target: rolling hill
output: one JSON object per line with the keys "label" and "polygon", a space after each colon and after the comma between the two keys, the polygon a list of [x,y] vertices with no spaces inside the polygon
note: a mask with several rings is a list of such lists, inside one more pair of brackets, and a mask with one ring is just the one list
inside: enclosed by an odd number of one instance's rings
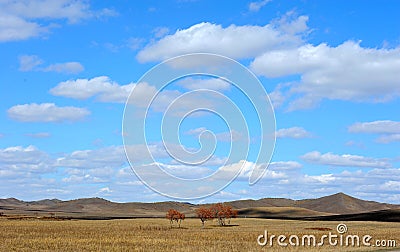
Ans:
{"label": "rolling hill", "polygon": [[[342,193],[339,193],[315,199],[296,200],[281,198],[265,198],[257,200],[241,200],[226,202],[238,211],[240,217],[272,218],[295,219],[317,219],[321,220],[348,219],[357,219],[361,220],[370,219],[386,219],[389,221],[400,221],[400,205],[395,205],[370,201],[361,200]],[[51,215],[65,218],[88,219],[136,218],[145,217],[164,217],[166,212],[172,208],[184,213],[189,217],[195,217],[195,209],[204,205],[197,205],[188,203],[169,201],[165,202],[145,203],[138,202],[126,203],[119,203],[113,202],[100,198],[87,198],[64,201],[56,199],[47,199],[36,201],[23,201],[13,198],[0,199],[0,211],[5,215],[47,216]]]}

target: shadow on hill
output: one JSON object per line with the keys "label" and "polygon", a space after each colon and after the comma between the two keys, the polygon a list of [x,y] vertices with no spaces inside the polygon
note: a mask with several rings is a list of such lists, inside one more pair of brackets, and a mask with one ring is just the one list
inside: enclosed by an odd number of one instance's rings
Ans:
{"label": "shadow on hill", "polygon": [[400,222],[400,210],[379,210],[381,211],[366,212],[368,213],[350,214],[336,215],[322,216],[312,217],[302,218],[305,220],[310,220],[333,221],[369,221],[392,222]]}

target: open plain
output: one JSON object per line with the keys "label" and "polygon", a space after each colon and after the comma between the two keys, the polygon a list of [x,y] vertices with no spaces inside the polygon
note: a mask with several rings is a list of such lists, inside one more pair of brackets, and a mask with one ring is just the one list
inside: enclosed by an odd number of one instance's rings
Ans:
{"label": "open plain", "polygon": [[322,235],[338,234],[336,228],[339,223],[335,221],[274,220],[270,219],[244,218],[232,219],[230,225],[222,227],[217,225],[216,221],[208,221],[203,229],[200,220],[194,218],[186,219],[180,228],[174,223],[172,229],[168,220],[161,218],[145,218],[117,220],[60,220],[49,218],[8,219],[3,217],[0,221],[1,244],[0,242],[0,251],[372,251],[385,250],[400,251],[400,222],[343,222],[348,226],[347,234],[363,236],[368,235],[372,236],[370,243],[374,245],[376,240],[396,240],[396,247],[339,246],[330,246],[326,240],[324,246],[292,246],[282,247],[278,245],[275,239],[272,247],[268,245],[264,246],[258,245],[257,238],[267,230],[269,235],[296,235],[300,238],[304,235],[315,235],[318,244]]}

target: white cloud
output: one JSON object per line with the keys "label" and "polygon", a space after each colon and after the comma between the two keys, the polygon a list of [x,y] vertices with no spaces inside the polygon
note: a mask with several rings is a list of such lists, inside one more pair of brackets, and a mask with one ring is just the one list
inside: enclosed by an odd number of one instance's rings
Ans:
{"label": "white cloud", "polygon": [[310,32],[307,23],[310,17],[306,16],[301,16],[297,17],[295,11],[290,11],[286,13],[282,16],[282,17],[274,21],[275,22],[277,27],[284,32],[290,34],[295,34],[303,32],[307,33]]}
{"label": "white cloud", "polygon": [[19,71],[33,71],[54,72],[58,72],[62,73],[75,74],[80,72],[84,70],[84,67],[78,62],[55,63],[44,67],[43,66],[44,61],[37,56],[35,55],[23,55],[19,57],[20,68],[19,66]]}
{"label": "white cloud", "polygon": [[69,62],[65,63],[58,63],[50,65],[43,69],[43,71],[48,72],[55,71],[53,72],[58,72],[75,74],[80,72],[84,70],[84,67],[78,62]]}
{"label": "white cloud", "polygon": [[[207,176],[212,174],[213,170],[209,169],[208,167],[200,166],[194,166],[178,164],[171,164],[157,163],[157,165],[170,174],[183,179],[199,179]],[[153,165],[155,164],[149,164],[151,165],[149,166]]]}
{"label": "white cloud", "polygon": [[34,69],[38,66],[42,64],[43,64],[43,60],[38,57],[39,56],[33,55],[23,55],[19,57],[19,61],[20,65],[19,70],[22,71],[30,71]]}
{"label": "white cloud", "polygon": [[[24,147],[18,146],[5,148],[0,150],[0,189],[5,197],[17,197],[31,200],[51,197],[64,198],[93,197],[101,194],[112,199],[111,195],[118,194],[119,201],[147,201],[164,200],[166,199],[156,195],[145,187],[134,175],[130,168],[123,164],[123,146],[111,146],[95,150],[80,150],[67,154],[57,154],[58,158],[53,158],[47,153],[33,146]],[[340,191],[366,199],[385,202],[400,203],[400,198],[396,197],[400,192],[400,169],[383,166],[371,170],[345,171],[338,173],[305,174],[301,173],[302,165],[295,161],[284,161],[272,162],[263,177],[265,183],[259,183],[252,187],[245,190],[238,184],[247,182],[248,177],[253,168],[258,168],[254,163],[243,160],[239,162],[221,167],[227,173],[236,171],[243,165],[243,169],[236,181],[217,196],[222,201],[226,196],[234,200],[243,197],[261,198],[265,196],[265,192],[269,192],[268,197],[307,198],[323,196]],[[202,177],[213,171],[205,168],[192,167],[176,164],[159,163],[165,170],[184,178]],[[56,174],[55,169],[60,166],[60,159],[64,158],[64,165],[68,160],[70,167],[65,167],[57,170],[57,174],[62,176],[56,179],[46,179],[39,177],[46,174]],[[342,155],[334,155],[328,158],[328,163],[333,158],[339,162],[343,162],[342,158],[352,158],[360,156]],[[359,157],[368,163],[376,163],[381,160]],[[133,186],[135,191],[140,192],[136,198],[131,194]],[[136,146],[139,155],[144,146]],[[212,197],[207,199],[212,201],[216,198]],[[326,155],[320,155],[327,159]]]}
{"label": "white cloud", "polygon": [[107,8],[97,11],[92,11],[87,1],[77,0],[26,0],[22,1],[0,1],[0,42],[22,40],[41,35],[42,34],[48,32],[49,28],[50,27],[43,23],[50,21],[66,19],[70,23],[76,23],[84,19],[92,18],[96,18],[104,16],[115,16],[116,12]]}
{"label": "white cloud", "polygon": [[275,109],[276,109],[282,106],[286,100],[286,97],[282,90],[281,91],[282,85],[278,84],[276,87],[273,91],[268,94],[268,96],[274,108]]}
{"label": "white cloud", "polygon": [[59,167],[75,168],[80,169],[111,168],[119,168],[127,163],[125,152],[123,146],[111,146],[107,147],[94,150],[78,150],[57,159],[56,165]]}
{"label": "white cloud", "polygon": [[29,19],[42,18],[61,19],[65,18],[69,20],[69,22],[76,22],[87,17],[89,10],[89,5],[82,1],[60,0],[54,0],[56,1],[48,0],[31,0],[29,1],[23,1],[13,2],[7,1],[2,3],[3,10],[18,16],[23,17]]}
{"label": "white cloud", "polygon": [[36,23],[27,21],[17,16],[8,14],[0,10],[0,42],[10,41],[23,40],[33,37],[35,37],[47,32],[49,28],[42,27]]}
{"label": "white cloud", "polygon": [[355,155],[346,154],[342,155],[338,155],[330,153],[321,154],[321,153],[317,151],[306,153],[306,154],[300,157],[305,161],[314,164],[334,166],[355,167],[378,168],[388,168],[392,165],[385,159],[381,159]]}
{"label": "white cloud", "polygon": [[385,49],[367,48],[361,47],[359,42],[348,41],[341,44],[336,47],[332,47],[324,43],[317,46],[309,44],[297,48],[269,51],[255,58],[251,64],[251,68],[255,73],[269,77],[278,77],[290,75],[300,75],[302,80],[298,83],[293,85],[286,94],[288,97],[294,94],[303,95],[289,105],[289,110],[306,109],[314,106],[319,103],[322,99],[334,99],[355,101],[382,102],[388,101],[397,97],[400,95],[400,86],[398,85],[400,78],[398,71],[400,67],[400,48],[390,49]]}
{"label": "white cloud", "polygon": [[37,147],[31,145],[26,147],[18,146],[5,148],[0,150],[0,170],[4,176],[5,175],[8,174],[8,176],[14,175],[26,177],[31,173],[45,173],[51,171],[53,168],[54,160],[46,153],[38,149]]}
{"label": "white cloud", "polygon": [[151,109],[157,112],[165,112],[165,110],[170,104],[174,104],[171,108],[170,115],[178,116],[194,108],[198,108],[198,104],[212,104],[214,103],[213,99],[194,94],[190,96],[180,97],[183,94],[177,90],[163,90],[158,92],[157,88],[146,83],[132,83],[125,85],[120,85],[106,76],[100,76],[90,79],[84,79],[70,80],[60,83],[49,91],[52,95],[72,98],[77,99],[86,99],[94,97],[101,102],[108,102],[125,103],[133,90],[134,90],[129,100],[129,104],[133,105],[139,108],[147,108],[152,98],[156,97],[151,105]]}
{"label": "white cloud", "polygon": [[[216,96],[214,92],[187,92],[183,93],[177,90],[168,90],[170,89],[157,90],[156,87],[152,86],[147,83],[139,83],[135,85],[133,93],[129,98],[129,103],[140,108],[148,108],[152,111],[164,113],[169,116],[176,116],[181,117],[194,110],[199,109],[199,104],[206,104],[207,108],[214,109],[217,105],[218,99],[221,97]],[[202,116],[208,113],[197,112],[192,116]],[[152,102],[150,107],[149,105],[151,100]],[[153,96],[154,100],[152,101]]]}
{"label": "white cloud", "polygon": [[181,80],[176,84],[183,87],[189,90],[204,89],[219,91],[228,90],[230,89],[230,83],[220,78],[201,79],[197,78],[186,78]]}
{"label": "white cloud", "polygon": [[87,116],[90,115],[90,111],[84,108],[72,107],[73,106],[59,107],[52,103],[44,103],[40,104],[32,103],[30,104],[16,105],[7,110],[8,116],[12,119],[22,122],[55,122],[76,121],[81,120]]}
{"label": "white cloud", "polygon": [[300,163],[299,163],[295,161],[281,161],[277,162],[271,162],[267,169],[270,169],[276,171],[284,171],[297,170],[303,167],[302,166]]}
{"label": "white cloud", "polygon": [[311,137],[311,133],[310,133],[303,128],[299,127],[292,127],[290,128],[285,128],[277,130],[275,136],[276,134],[276,138],[293,138],[297,139]]}
{"label": "white cloud", "polygon": [[202,136],[208,138],[214,137],[218,140],[224,142],[231,142],[238,141],[243,139],[243,135],[242,133],[235,130],[233,130],[226,132],[214,133],[204,127],[199,127],[201,128],[192,129],[186,132],[185,133],[185,134],[192,135],[198,137],[203,133],[207,132],[211,134],[206,134]]}
{"label": "white cloud", "polygon": [[251,2],[248,7],[250,11],[257,12],[268,3],[272,1],[273,0],[261,0],[263,1]]}
{"label": "white cloud", "polygon": [[[176,31],[174,34],[166,36],[159,40],[148,45],[138,53],[137,58],[140,62],[159,61],[175,56],[188,53],[204,52],[221,54],[236,59],[241,59],[254,57],[264,52],[281,48],[293,47],[302,43],[302,35],[305,31],[303,26],[299,31],[299,26],[298,22],[305,22],[308,18],[301,16],[294,18],[288,23],[280,23],[270,24],[263,26],[252,26],[248,25],[242,26],[231,25],[227,27],[206,22],[196,24],[186,29]],[[290,34],[281,30],[281,27],[288,31],[295,32]]]}
{"label": "white cloud", "polygon": [[351,133],[362,133],[383,134],[377,138],[375,142],[381,143],[388,144],[386,143],[396,142],[400,141],[400,122],[393,121],[387,120],[380,121],[364,122],[359,122],[349,126],[348,131]]}
{"label": "white cloud", "polygon": [[38,133],[31,133],[25,134],[26,136],[34,138],[47,138],[51,136],[52,135],[48,132],[40,132]]}
{"label": "white cloud", "polygon": [[49,91],[52,95],[65,97],[77,99],[87,99],[91,97],[96,96],[99,101],[106,102],[112,102],[125,103],[135,84],[131,83],[126,85],[121,85],[111,80],[106,76],[101,76],[90,79],[85,79],[69,80],[64,82],[60,82],[57,86],[53,88]]}
{"label": "white cloud", "polygon": [[350,140],[346,142],[345,145],[346,146],[350,146],[360,148],[365,148],[365,146],[362,142],[351,140]]}
{"label": "white cloud", "polygon": [[132,37],[130,38],[126,41],[126,46],[132,50],[138,50],[136,49],[140,48],[144,41],[144,40],[145,39]]}
{"label": "white cloud", "polygon": [[[237,178],[243,180],[248,180],[253,171],[254,173],[255,172],[257,174],[261,174],[261,171],[259,172],[254,171],[255,170],[264,170],[264,168],[266,164],[257,164],[253,162],[244,160],[240,160],[239,162],[231,164],[228,164],[219,168],[223,173],[220,175],[226,176],[230,176],[240,170],[240,172]],[[286,174],[284,172],[276,170],[267,169],[264,173],[263,178],[270,179],[281,179],[286,178]],[[279,164],[275,164],[276,166]]]}
{"label": "white cloud", "polygon": [[72,175],[68,177],[63,178],[62,181],[69,184],[74,183],[82,184],[83,183],[87,184],[98,183],[105,183],[110,181],[108,179],[104,179],[92,176],[90,174],[86,174],[82,176],[76,175]]}
{"label": "white cloud", "polygon": [[198,127],[200,128],[191,129],[184,133],[190,135],[198,136],[202,133],[208,130],[207,128],[203,127]]}
{"label": "white cloud", "polygon": [[167,27],[158,27],[152,30],[153,33],[155,38],[159,38],[163,37],[169,33],[169,28]]}
{"label": "white cloud", "polygon": [[376,141],[379,143],[383,143],[385,144],[393,142],[400,142],[400,134],[392,134],[388,135],[384,135],[377,138]]}
{"label": "white cloud", "polygon": [[359,122],[349,126],[348,131],[351,133],[366,133],[385,134],[393,134],[400,133],[400,122],[393,121],[387,120],[383,120],[381,121],[363,122]]}
{"label": "white cloud", "polygon": [[312,176],[308,175],[304,175],[304,178],[306,182],[312,183],[316,183],[327,184],[327,183],[335,181],[337,179],[332,175],[334,174],[323,174],[321,175],[314,175]]}
{"label": "white cloud", "polygon": [[164,158],[169,157],[165,150],[163,143],[155,143],[157,144],[139,145],[133,145],[119,146],[110,146],[92,150],[78,150],[58,158],[55,164],[59,167],[73,168],[86,170],[91,169],[121,168],[121,167],[126,165],[128,161],[125,152],[126,149],[132,162],[143,162],[147,161],[148,152],[149,150],[154,158]]}
{"label": "white cloud", "polygon": [[243,139],[243,135],[242,133],[235,130],[230,130],[229,132],[225,132],[214,134],[216,135],[216,139],[220,141],[227,142],[233,142],[238,141]]}
{"label": "white cloud", "polygon": [[105,193],[109,193],[114,192],[108,187],[103,187],[105,188],[101,188],[99,191],[99,194]]}

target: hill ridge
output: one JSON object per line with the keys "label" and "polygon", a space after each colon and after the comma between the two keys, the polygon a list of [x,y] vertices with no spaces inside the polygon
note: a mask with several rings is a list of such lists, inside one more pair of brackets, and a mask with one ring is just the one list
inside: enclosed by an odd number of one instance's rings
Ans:
{"label": "hill ridge", "polygon": [[[27,201],[19,200],[14,198],[0,199],[0,211],[7,214],[44,215],[51,213],[57,214],[59,216],[105,216],[118,218],[119,217],[163,217],[168,209],[173,208],[185,213],[189,217],[195,215],[195,209],[202,206],[207,206],[211,204],[194,204],[187,202],[170,201],[158,202],[135,202],[119,203],[98,197],[67,200],[51,199],[46,199],[34,201]],[[396,205],[363,200],[353,197],[341,192],[313,199],[306,199],[296,200],[284,198],[275,198],[247,199],[224,202],[239,210],[239,213],[248,216],[293,217],[322,216],[331,215],[356,214],[395,209],[400,209],[400,205]]]}

